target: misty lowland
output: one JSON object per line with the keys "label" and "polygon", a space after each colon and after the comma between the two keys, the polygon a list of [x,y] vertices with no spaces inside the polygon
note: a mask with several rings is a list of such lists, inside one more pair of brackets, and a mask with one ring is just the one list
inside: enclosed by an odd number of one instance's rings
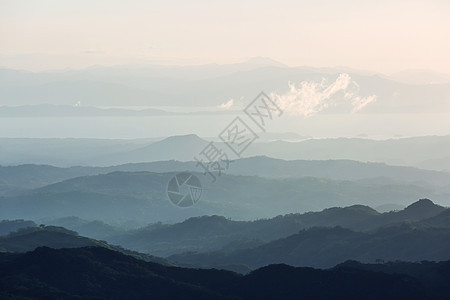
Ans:
{"label": "misty lowland", "polygon": [[0,0],[0,299],[9,299],[326,299],[450,299],[450,18],[450,3],[438,0],[322,1],[150,1]]}

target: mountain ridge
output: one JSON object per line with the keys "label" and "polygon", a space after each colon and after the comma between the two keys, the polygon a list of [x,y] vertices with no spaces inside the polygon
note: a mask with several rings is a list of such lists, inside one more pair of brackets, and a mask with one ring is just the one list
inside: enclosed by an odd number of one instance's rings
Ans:
{"label": "mountain ridge", "polygon": [[[177,298],[181,295],[188,299],[253,299],[272,298],[297,299],[300,294],[308,298],[318,297],[323,299],[336,298],[395,299],[401,298],[410,299],[438,298],[448,294],[450,288],[445,284],[450,276],[449,262],[431,263],[395,263],[376,266],[348,262],[327,270],[307,268],[297,268],[281,264],[264,267],[244,276],[229,271],[176,268],[139,260],[108,249],[95,247],[57,250],[43,247],[27,253],[11,255],[0,254],[0,297],[26,297],[30,295],[41,298],[100,298],[121,299],[125,298],[142,299],[152,297],[163,299]],[[433,284],[427,279],[426,273],[437,279]]]}

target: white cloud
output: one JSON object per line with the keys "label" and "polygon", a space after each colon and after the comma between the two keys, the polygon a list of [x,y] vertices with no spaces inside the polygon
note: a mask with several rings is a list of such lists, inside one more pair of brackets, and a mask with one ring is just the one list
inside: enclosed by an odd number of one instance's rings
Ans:
{"label": "white cloud", "polygon": [[234,103],[234,99],[230,99],[230,100],[226,102],[221,104],[219,107],[219,108],[227,110],[231,108],[232,107]]}
{"label": "white cloud", "polygon": [[367,105],[376,100],[376,96],[374,95],[373,95],[366,97],[362,98],[358,96],[354,97],[353,101],[352,102],[353,108],[352,112],[354,113],[360,110],[366,106]]}
{"label": "white cloud", "polygon": [[301,115],[306,117],[311,116],[330,107],[334,107],[344,105],[350,105],[353,113],[360,110],[370,103],[376,100],[376,96],[372,95],[364,98],[359,95],[360,87],[348,74],[344,73],[339,75],[337,79],[332,83],[328,83],[328,80],[324,78],[319,82],[313,81],[303,81],[297,86],[289,81],[289,92],[282,94],[271,93],[272,99],[279,105],[282,110],[288,114],[295,115]]}

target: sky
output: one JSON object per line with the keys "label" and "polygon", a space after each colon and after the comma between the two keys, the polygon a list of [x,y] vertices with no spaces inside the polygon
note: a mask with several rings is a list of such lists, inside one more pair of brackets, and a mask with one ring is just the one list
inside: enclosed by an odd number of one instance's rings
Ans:
{"label": "sky", "polygon": [[427,69],[450,74],[450,1],[443,0],[409,1],[382,0],[374,1],[357,0],[275,1],[213,1],[183,1],[169,0],[165,1],[69,0],[0,0],[0,66],[35,71],[52,69],[83,68],[96,65],[151,64],[185,65],[213,63],[222,64],[240,62],[252,57],[269,57],[290,66],[334,67],[339,66],[375,71],[388,74],[407,69]]}

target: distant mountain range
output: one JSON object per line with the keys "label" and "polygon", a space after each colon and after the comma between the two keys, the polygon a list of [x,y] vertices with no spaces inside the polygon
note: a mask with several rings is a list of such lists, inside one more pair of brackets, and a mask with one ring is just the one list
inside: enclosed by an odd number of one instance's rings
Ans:
{"label": "distant mountain range", "polygon": [[83,107],[64,105],[38,104],[40,105],[10,106],[0,106],[0,117],[40,117],[83,117],[93,117],[116,116],[132,117],[133,116],[156,116],[169,115],[172,113],[157,109],[151,109],[135,110],[127,109],[109,108]]}
{"label": "distant mountain range", "polygon": [[[166,139],[140,140],[63,139],[0,139],[0,164],[7,165],[19,165],[28,163],[37,164],[48,164],[58,166],[108,166],[135,163],[175,160],[186,162],[194,160],[209,142],[195,135],[172,136]],[[421,137],[381,140],[360,139],[354,138],[314,139],[308,139],[300,141],[262,141],[251,145],[244,153],[244,157],[263,156],[288,160],[354,160],[364,162],[377,162],[403,166],[413,166],[426,169],[437,170],[450,170],[450,136],[427,136]],[[227,152],[230,160],[238,158],[229,151],[227,146],[217,141],[216,146]],[[229,172],[234,172],[231,167]]]}
{"label": "distant mountain range", "polygon": [[428,70],[419,70],[406,70],[394,73],[389,76],[390,79],[393,80],[409,84],[433,84],[450,83],[450,74],[441,73]]}
{"label": "distant mountain range", "polygon": [[[288,67],[269,60],[259,60],[258,63],[251,61],[240,64],[226,65],[211,65],[179,67],[173,66],[119,67],[99,67],[67,71],[34,73],[0,68],[0,87],[3,105],[32,105],[45,103],[60,105],[73,105],[79,102],[87,106],[191,106],[218,106],[231,98],[251,101],[260,91],[285,93],[289,88],[288,82],[297,83],[306,80],[320,80],[325,77],[329,82],[334,81],[340,73],[348,73],[359,84],[363,96],[376,95],[378,100],[363,110],[370,113],[414,112],[416,113],[449,111],[450,82],[441,80],[443,76],[432,75],[440,80],[432,80],[436,84],[429,84],[429,80],[410,80],[418,75],[401,73],[391,77],[408,83],[394,81],[382,75],[340,68]],[[424,77],[431,78],[430,73]]]}
{"label": "distant mountain range", "polygon": [[129,172],[114,172],[107,174],[78,177],[42,187],[6,195],[0,198],[0,218],[36,219],[74,216],[86,219],[94,219],[109,222],[134,220],[147,223],[160,221],[169,222],[181,221],[190,217],[208,214],[213,215],[221,215],[235,219],[249,220],[294,212],[316,211],[335,206],[346,206],[356,204],[370,205],[374,207],[389,203],[406,205],[413,199],[428,197],[447,206],[450,193],[447,187],[417,185],[389,181],[383,184],[341,180],[334,180],[309,177],[272,179],[253,176],[223,175],[214,183],[201,173],[193,173],[201,179],[203,189],[201,201],[189,209],[180,209],[172,205],[167,198],[167,183],[177,173]]}
{"label": "distant mountain range", "polygon": [[[450,182],[450,173],[446,172],[431,171],[409,167],[392,166],[381,163],[365,163],[348,160],[283,160],[261,156],[232,160],[229,169],[224,171],[228,174],[248,176],[255,176],[269,178],[292,178],[313,177],[340,180],[358,181],[362,183],[383,184],[410,183],[408,184],[435,186],[447,186]],[[106,174],[114,171],[137,172],[179,172],[186,171],[197,172],[201,170],[195,162],[184,162],[171,160],[145,163],[126,164],[108,167],[74,167],[64,168],[45,165],[24,165],[4,167],[0,167],[0,182],[4,188],[2,193],[6,193],[7,188],[12,191],[17,191],[36,188],[81,176]]]}
{"label": "distant mountain range", "polygon": [[163,116],[179,116],[202,115],[217,115],[236,114],[241,111],[229,110],[224,111],[219,108],[215,110],[207,110],[198,109],[197,111],[189,112],[179,112],[160,109],[154,109],[146,108],[142,109],[124,108],[103,108],[87,106],[53,105],[55,104],[38,104],[36,105],[8,106],[0,106],[0,117],[5,117],[12,118],[16,117],[25,118],[29,117],[34,118],[68,117],[140,117]]}

